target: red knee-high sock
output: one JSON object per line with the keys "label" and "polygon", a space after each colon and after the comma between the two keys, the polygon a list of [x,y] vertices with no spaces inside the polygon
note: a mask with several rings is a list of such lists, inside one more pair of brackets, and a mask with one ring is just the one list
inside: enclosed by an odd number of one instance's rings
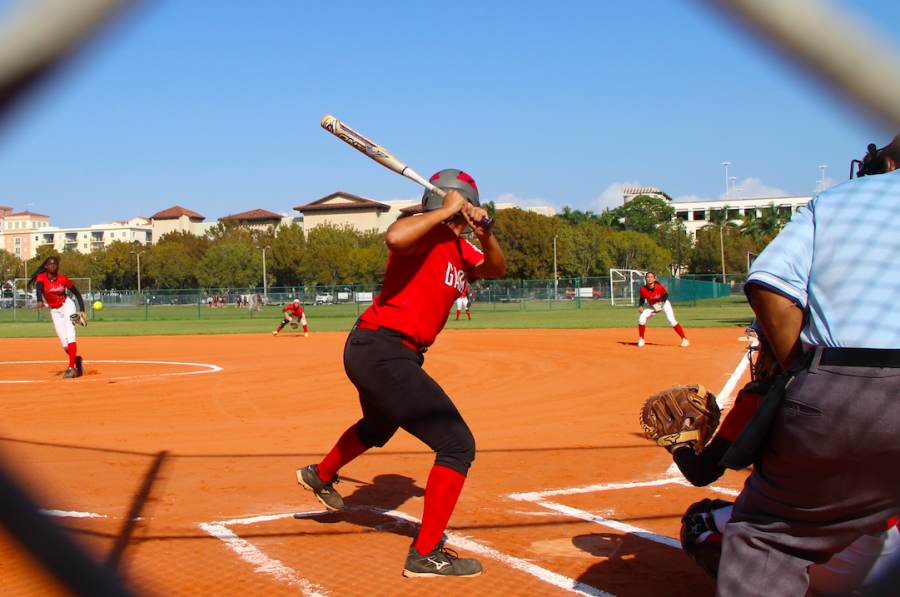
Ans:
{"label": "red knee-high sock", "polygon": [[431,552],[441,539],[454,509],[466,479],[466,476],[452,469],[435,464],[432,469],[426,485],[424,511],[420,529],[415,545],[418,552],[423,555]]}
{"label": "red knee-high sock", "polygon": [[645,325],[639,325],[639,336],[642,340],[643,339],[645,331]]}
{"label": "red knee-high sock", "polygon": [[67,351],[69,358],[69,368],[75,368],[75,359],[77,355],[77,347],[76,342],[72,342],[68,344]]}
{"label": "red knee-high sock", "polygon": [[303,324],[304,333],[308,333],[308,328],[307,324]]}
{"label": "red knee-high sock", "polygon": [[469,309],[466,309],[466,313],[469,319],[471,319],[471,315]]}
{"label": "red knee-high sock", "polygon": [[681,338],[683,339],[686,337],[684,331],[681,326],[680,324],[675,324],[677,325],[673,326],[674,330],[678,333]]}
{"label": "red knee-high sock", "polygon": [[456,315],[456,320],[458,320],[460,315],[460,311],[458,309]]}
{"label": "red knee-high sock", "polygon": [[338,472],[340,468],[369,449],[361,443],[356,430],[355,424],[346,430],[337,443],[317,467],[320,480],[330,482]]}

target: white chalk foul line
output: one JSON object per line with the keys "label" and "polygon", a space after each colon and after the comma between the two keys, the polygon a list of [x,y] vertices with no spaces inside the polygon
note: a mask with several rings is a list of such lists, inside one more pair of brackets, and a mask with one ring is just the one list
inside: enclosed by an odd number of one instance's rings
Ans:
{"label": "white chalk foul line", "polygon": [[271,558],[247,541],[239,537],[224,525],[200,523],[199,527],[213,537],[222,540],[228,548],[238,555],[241,559],[255,567],[255,571],[299,587],[305,597],[326,597],[330,592],[302,577],[294,570],[284,565],[278,560]]}
{"label": "white chalk foul line", "polygon": [[[85,381],[116,381],[152,377],[177,376],[203,374],[221,371],[222,367],[208,364],[175,362],[153,361],[100,360],[92,360],[87,364],[102,363],[133,364],[152,364],[182,366],[190,366],[204,368],[206,370],[171,373],[163,373],[117,377],[106,377],[84,376],[78,379]],[[20,362],[0,362],[1,365],[44,364],[68,364],[63,361],[22,361]],[[0,384],[31,383],[45,383],[58,380],[0,380]]]}
{"label": "white chalk foul line", "polygon": [[[245,561],[255,566],[257,572],[268,574],[276,579],[299,585],[306,596],[312,597],[329,593],[324,589],[299,576],[296,571],[269,557],[230,530],[228,526],[258,523],[293,517],[304,518],[333,513],[327,510],[292,514],[266,515],[199,524],[200,528],[214,537],[226,542],[227,546]],[[540,567],[525,560],[508,555],[481,544],[466,536],[455,532],[446,532],[447,544],[502,563],[515,569],[533,576],[544,582],[573,593],[590,597],[614,597],[616,596]],[[421,520],[397,510],[386,510],[371,506],[353,506],[345,508],[342,512],[365,511],[383,515],[405,524],[419,525]],[[378,530],[390,530],[388,525],[378,525]]]}
{"label": "white chalk foul line", "polygon": [[68,518],[107,518],[107,515],[102,515],[94,513],[73,511],[49,510],[39,510],[40,513],[48,516]]}
{"label": "white chalk foul line", "polygon": [[733,404],[734,400],[731,396],[734,389],[748,367],[749,361],[746,355],[743,355],[734,371],[717,397],[717,402],[722,409]]}

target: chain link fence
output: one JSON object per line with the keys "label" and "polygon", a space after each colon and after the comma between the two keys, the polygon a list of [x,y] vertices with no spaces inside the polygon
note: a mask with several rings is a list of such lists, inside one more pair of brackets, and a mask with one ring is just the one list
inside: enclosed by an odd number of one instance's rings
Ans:
{"label": "chain link fence", "polygon": [[[284,306],[299,298],[308,314],[318,317],[355,317],[361,315],[381,291],[381,284],[337,286],[305,286],[266,288],[167,289],[82,292],[90,321],[111,321],[268,318],[279,317]],[[636,304],[640,282],[630,289],[625,285],[612,286],[609,277],[591,277],[536,280],[479,280],[469,286],[470,309],[485,311],[530,311],[591,309],[613,304],[617,306]],[[728,297],[743,301],[743,286],[746,274],[727,276],[724,284],[721,276],[701,276],[661,277],[660,282],[666,287],[672,302],[684,305],[696,305],[698,301]],[[21,300],[11,300],[0,305],[0,322],[22,322],[49,321],[50,313],[46,310],[34,311],[35,296],[22,293]],[[97,302],[101,303],[101,309],[90,308]]]}

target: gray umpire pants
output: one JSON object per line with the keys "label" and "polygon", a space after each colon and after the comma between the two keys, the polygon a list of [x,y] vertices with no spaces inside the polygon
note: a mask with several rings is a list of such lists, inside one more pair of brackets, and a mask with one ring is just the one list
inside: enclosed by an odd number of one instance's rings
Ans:
{"label": "gray umpire pants", "polygon": [[803,597],[808,587],[808,565],[825,561],[900,512],[900,368],[819,367],[820,349],[808,370],[800,373],[789,385],[763,447],[763,453],[735,504],[731,521],[725,529],[716,596]]}

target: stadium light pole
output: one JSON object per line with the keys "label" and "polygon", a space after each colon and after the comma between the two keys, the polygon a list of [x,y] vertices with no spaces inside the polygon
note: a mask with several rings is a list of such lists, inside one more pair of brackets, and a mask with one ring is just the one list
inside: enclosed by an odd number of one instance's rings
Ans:
{"label": "stadium light pole", "polygon": [[141,291],[141,282],[140,255],[147,251],[136,252],[132,251],[129,253],[137,255],[137,291],[139,295]]}
{"label": "stadium light pole", "polygon": [[822,169],[821,192],[825,190],[825,169],[829,166],[825,165],[820,165],[819,168]]}
{"label": "stadium light pole", "polygon": [[256,248],[261,249],[263,253],[263,264],[264,286],[264,297],[267,305],[268,304],[267,293],[267,287],[266,264],[266,250],[270,249],[270,246],[262,247],[257,246]]}
{"label": "stadium light pole", "polygon": [[737,196],[735,186],[736,177],[730,177],[731,182],[732,194],[732,200],[737,200]]}
{"label": "stadium light pole", "polygon": [[554,268],[554,293],[558,292],[558,286],[557,263],[557,241],[558,235],[555,235],[553,241]]}
{"label": "stadium light pole", "polygon": [[730,162],[724,162],[722,163],[725,167],[725,171],[726,193],[726,199],[725,197],[726,202],[728,201],[729,197],[729,185],[728,166],[732,163]]}

